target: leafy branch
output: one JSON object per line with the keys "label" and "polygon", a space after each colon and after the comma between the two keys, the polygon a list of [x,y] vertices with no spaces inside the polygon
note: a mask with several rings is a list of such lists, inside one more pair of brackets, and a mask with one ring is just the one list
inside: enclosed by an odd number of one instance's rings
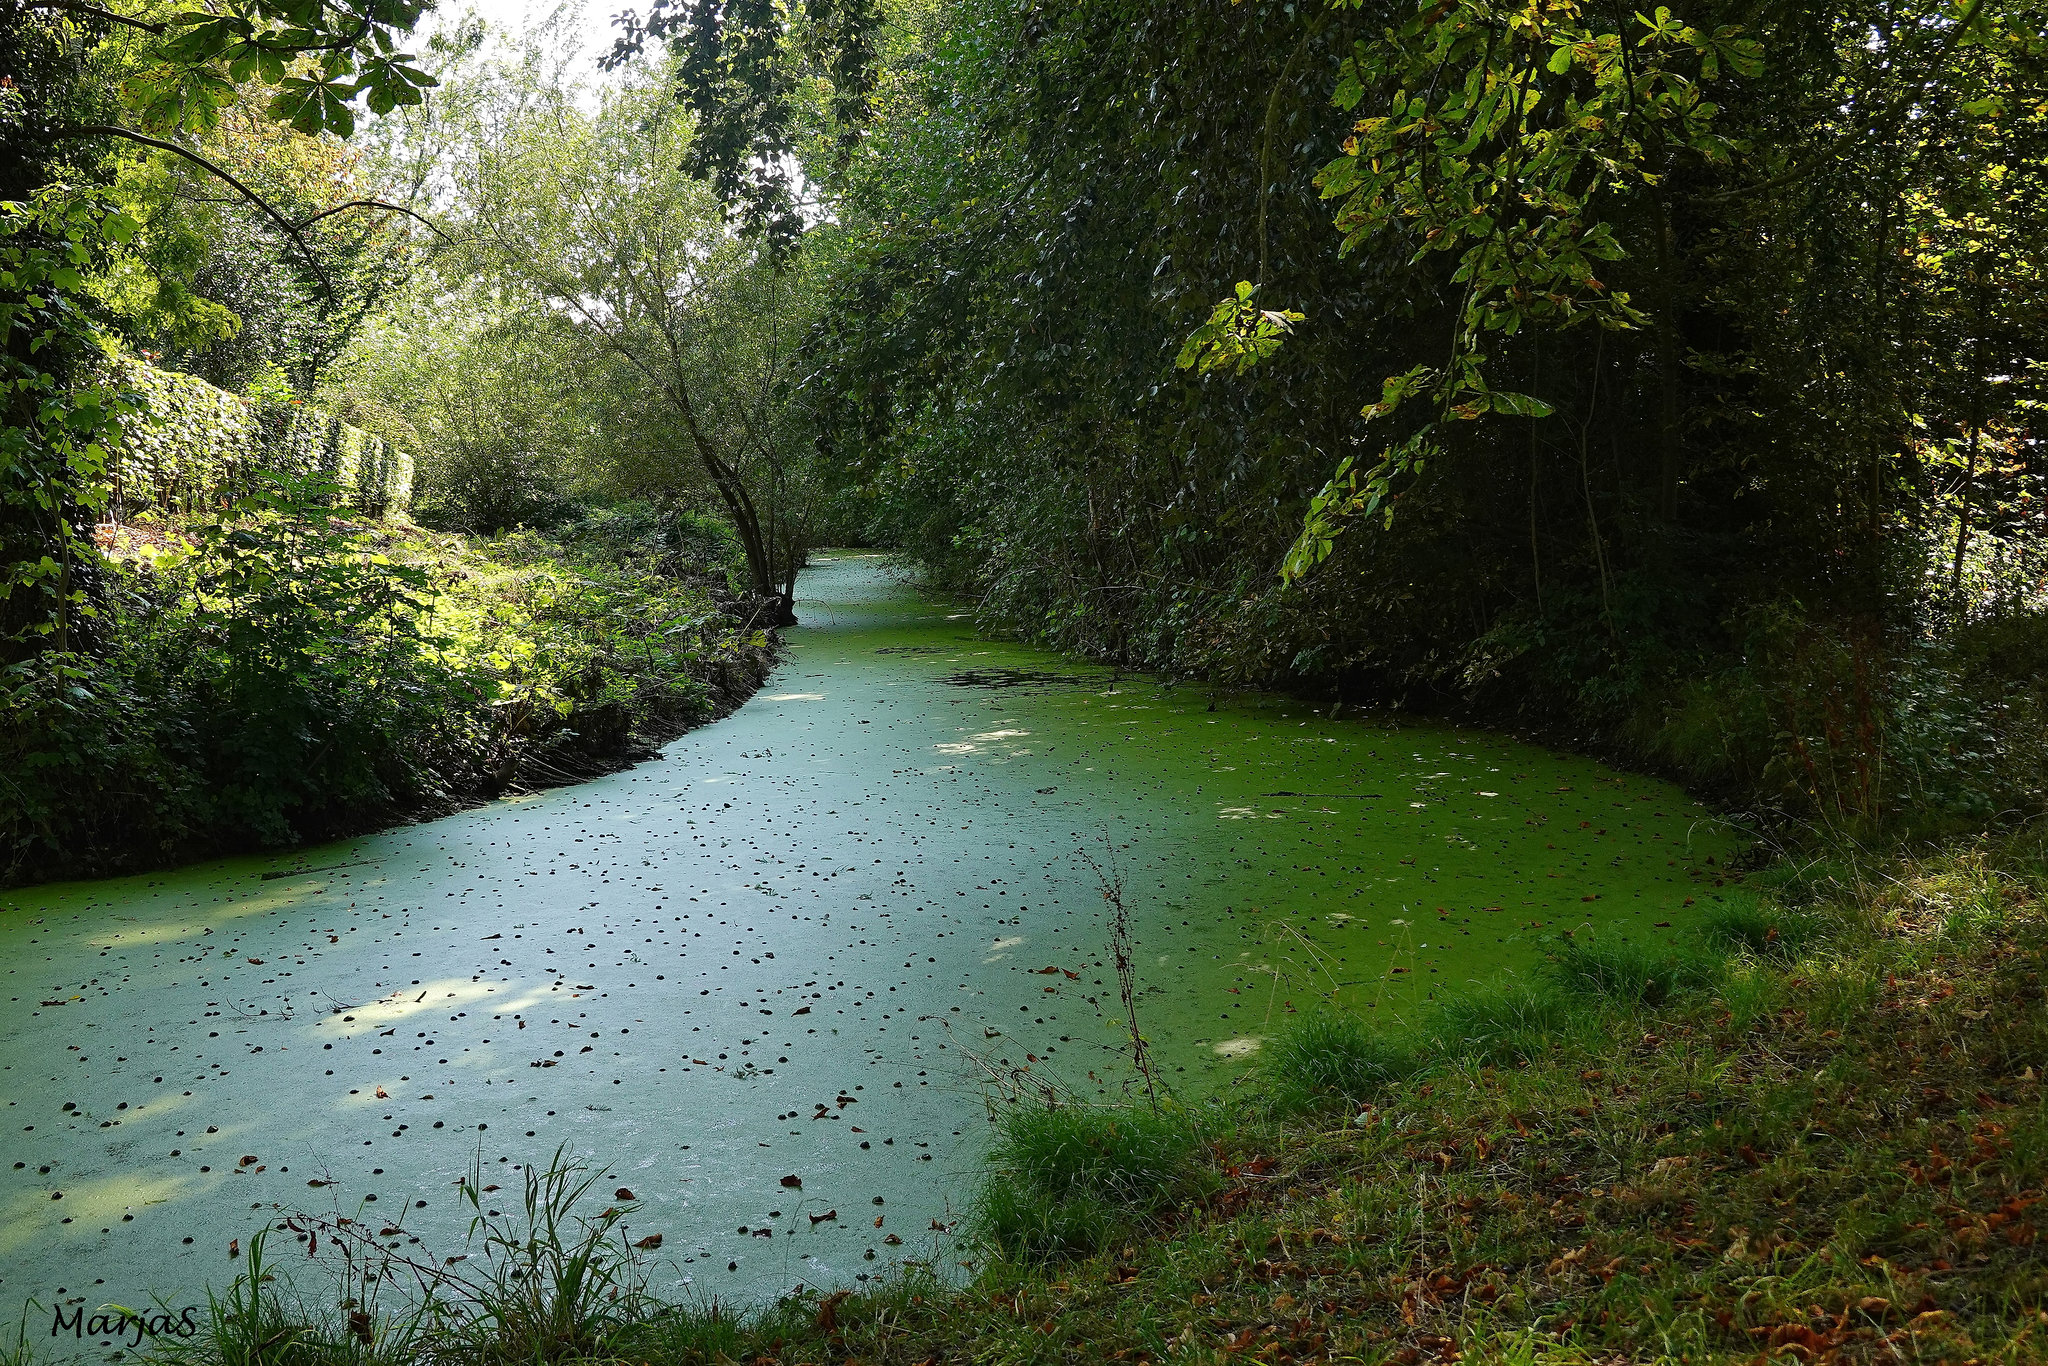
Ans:
{"label": "leafy branch", "polygon": [[148,136],[135,130],[115,125],[93,124],[47,130],[46,139],[59,140],[104,136],[116,137],[172,153],[197,165],[228,185],[271,220],[291,241],[314,274],[328,297],[334,297],[334,288],[324,268],[299,231],[307,224],[294,225],[266,200],[221,166],[199,153],[173,142]]}
{"label": "leafy branch", "polygon": [[1340,68],[1335,102],[1354,110],[1374,91],[1388,91],[1380,113],[1356,119],[1339,155],[1316,178],[1323,198],[1337,201],[1345,254],[1368,244],[1406,243],[1412,268],[1440,255],[1452,258],[1447,282],[1461,291],[1447,359],[1390,377],[1363,414],[1369,421],[1390,416],[1412,399],[1428,405],[1429,417],[1365,469],[1348,457],[1314,499],[1280,574],[1295,581],[1327,556],[1347,519],[1376,513],[1391,521],[1394,485],[1441,453],[1447,425],[1497,414],[1540,419],[1552,409],[1535,396],[1492,389],[1484,375],[1489,344],[1532,327],[1567,328],[1590,322],[1617,331],[1650,322],[1628,295],[1600,278],[1599,267],[1628,255],[1601,207],[1636,190],[1661,186],[1678,152],[1725,164],[1742,149],[1712,128],[1717,109],[1701,91],[1725,71],[1751,77],[1761,72],[1762,48],[1731,25],[1707,31],[1685,24],[1662,5],[1624,34],[1578,0],[1533,0],[1509,6],[1484,0],[1432,2],[1377,42],[1360,42]]}
{"label": "leafy branch", "polygon": [[1177,369],[1195,369],[1201,375],[1221,368],[1240,376],[1273,354],[1304,315],[1298,311],[1262,309],[1251,300],[1257,287],[1243,280],[1236,285],[1234,295],[1216,305],[1207,321],[1190,334],[1176,358]]}
{"label": "leafy branch", "polygon": [[354,130],[358,97],[377,115],[421,103],[424,91],[438,83],[396,45],[427,8],[427,0],[362,0],[357,4],[301,0],[252,0],[212,10],[178,12],[165,21],[146,20],[76,0],[31,0],[36,7],[122,24],[157,34],[161,39],[146,55],[151,64],[128,81],[123,92],[144,128],[154,132],[208,133],[251,81],[276,88],[267,105],[268,114],[307,135],[329,132],[347,138]]}
{"label": "leafy branch", "polygon": [[795,155],[803,108],[798,86],[809,78],[819,80],[829,92],[830,119],[836,138],[835,174],[844,171],[870,114],[879,61],[875,38],[883,17],[879,0],[653,0],[645,17],[630,9],[616,17],[621,35],[601,64],[611,70],[636,57],[649,42],[665,41],[677,56],[678,100],[694,115],[695,129],[682,161],[687,173],[710,182],[729,215],[766,242],[778,259],[792,247],[804,226],[789,169]]}

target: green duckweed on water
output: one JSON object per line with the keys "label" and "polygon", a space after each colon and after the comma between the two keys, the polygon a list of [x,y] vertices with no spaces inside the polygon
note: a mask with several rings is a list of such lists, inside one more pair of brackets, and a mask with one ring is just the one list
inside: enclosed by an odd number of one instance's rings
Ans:
{"label": "green duckweed on water", "polygon": [[976,636],[964,614],[916,595],[875,555],[832,554],[807,573],[786,661],[751,703],[630,772],[320,849],[113,881],[25,888],[0,901],[7,978],[0,994],[0,1295],[13,1307],[197,1302],[235,1273],[229,1247],[301,1208],[376,1219],[399,1246],[449,1247],[465,1227],[454,1186],[479,1157],[508,1195],[560,1145],[607,1165],[639,1202],[629,1233],[664,1235],[653,1290],[760,1302],[792,1287],[854,1284],[904,1255],[950,1264],[953,1234],[988,1142],[983,1078],[1022,1068],[1088,1094],[1126,1088],[1098,867],[1116,868],[1133,921],[1140,1018],[1166,1082],[1190,1096],[1236,1078],[1289,1015],[1333,1003],[1380,1022],[1538,962],[1547,934],[1674,943],[1713,901],[1733,839],[1673,787],[1479,731],[1320,717],[1284,698],[1211,699]]}

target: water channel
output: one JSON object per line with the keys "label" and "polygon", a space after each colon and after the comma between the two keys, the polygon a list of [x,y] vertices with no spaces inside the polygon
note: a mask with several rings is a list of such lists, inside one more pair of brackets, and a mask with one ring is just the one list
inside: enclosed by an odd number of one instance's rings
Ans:
{"label": "water channel", "polygon": [[566,1144],[636,1192],[630,1235],[663,1234],[654,1287],[741,1302],[855,1282],[906,1256],[957,1264],[956,1225],[986,1140],[985,1077],[1022,1067],[1109,1100],[1125,1086],[1099,870],[1115,866],[1135,923],[1141,1018],[1171,1085],[1192,1096],[1237,1082],[1292,1014],[1333,1004],[1392,1021],[1472,981],[1528,968],[1557,929],[1668,938],[1712,898],[1729,838],[1676,788],[1480,731],[1315,716],[1299,702],[1169,687],[978,636],[962,609],[918,595],[876,555],[838,552],[807,571],[785,662],[746,706],[619,775],[323,848],[0,896],[0,1314],[35,1300],[30,1339],[51,1350],[45,1319],[58,1307],[196,1303],[235,1274],[229,1246],[296,1209],[353,1211],[449,1252],[464,1228],[453,1185],[478,1159],[510,1198],[524,1170]]}

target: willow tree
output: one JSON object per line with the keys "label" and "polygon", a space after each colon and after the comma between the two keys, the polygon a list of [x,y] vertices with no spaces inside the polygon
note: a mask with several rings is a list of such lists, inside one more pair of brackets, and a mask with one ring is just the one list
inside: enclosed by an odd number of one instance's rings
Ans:
{"label": "willow tree", "polygon": [[[752,590],[775,601],[779,623],[790,624],[793,578],[807,547],[789,534],[803,490],[790,476],[804,449],[778,413],[795,352],[775,310],[784,303],[761,281],[775,272],[761,245],[731,230],[715,191],[681,169],[692,139],[692,119],[646,74],[602,92],[593,111],[578,106],[577,92],[552,82],[516,78],[481,105],[458,172],[478,264],[512,289],[529,291],[645,385],[644,411],[609,444],[622,483],[675,498],[708,485],[728,514],[743,545]],[[740,296],[758,303],[743,311],[732,304]]]}

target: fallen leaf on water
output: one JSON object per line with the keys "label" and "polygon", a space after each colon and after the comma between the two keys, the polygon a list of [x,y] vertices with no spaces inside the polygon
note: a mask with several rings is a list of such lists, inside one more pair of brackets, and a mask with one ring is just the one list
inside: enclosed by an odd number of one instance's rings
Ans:
{"label": "fallen leaf on water", "polygon": [[239,1256],[240,1250],[238,1237],[230,1240],[228,1252],[230,1258],[235,1258]]}
{"label": "fallen leaf on water", "polygon": [[813,1227],[822,1222],[831,1221],[836,1222],[838,1217],[836,1209],[832,1209],[822,1214],[808,1216]]}
{"label": "fallen leaf on water", "polygon": [[265,960],[251,957],[246,959],[247,962],[253,965],[263,965]]}
{"label": "fallen leaf on water", "polygon": [[801,1190],[803,1185],[801,1179],[797,1175],[791,1174],[781,1178],[779,1184],[785,1188]]}
{"label": "fallen leaf on water", "polygon": [[616,1200],[627,1201],[631,1201],[637,1198],[633,1192],[628,1188],[623,1186],[616,1189],[614,1197]]}
{"label": "fallen leaf on water", "polygon": [[663,1234],[657,1233],[646,1236],[632,1244],[637,1249],[652,1251],[660,1248],[663,1242]]}
{"label": "fallen leaf on water", "polygon": [[375,1088],[375,1097],[381,1099],[389,1099],[389,1095],[384,1087],[380,1086]]}

